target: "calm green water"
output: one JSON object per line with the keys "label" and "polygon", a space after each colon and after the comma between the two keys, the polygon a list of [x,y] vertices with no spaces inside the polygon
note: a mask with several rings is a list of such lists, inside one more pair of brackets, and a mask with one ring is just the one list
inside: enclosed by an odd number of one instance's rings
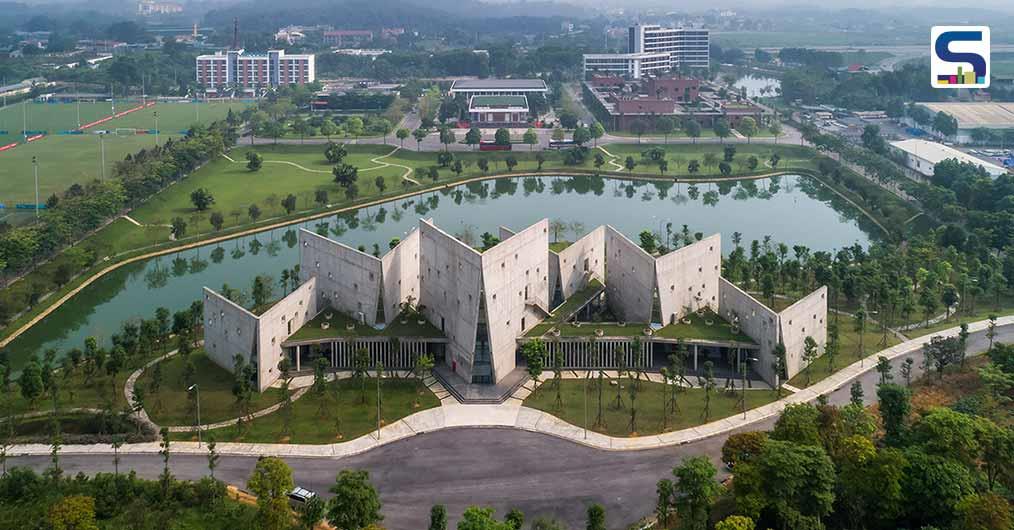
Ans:
{"label": "calm green water", "polygon": [[[772,179],[719,184],[700,184],[695,189],[684,184],[636,182],[592,177],[549,177],[491,181],[461,186],[318,221],[309,222],[125,266],[101,278],[7,347],[16,367],[50,347],[62,351],[81,346],[85,338],[93,335],[105,345],[126,319],[150,318],[160,305],[176,312],[200,297],[202,285],[217,289],[225,284],[248,291],[255,276],[266,273],[277,279],[281,271],[298,263],[297,227],[315,230],[325,222],[331,237],[350,245],[386,249],[392,237],[400,237],[416,226],[420,217],[432,217],[438,225],[449,232],[477,242],[482,232],[496,233],[499,225],[520,229],[544,217],[582,223],[586,229],[608,223],[634,239],[643,230],[664,231],[670,221],[677,232],[686,223],[691,232],[722,233],[725,252],[732,250],[731,234],[742,232],[744,245],[769,235],[774,242],[805,245],[815,250],[827,250],[857,243],[864,245],[878,235],[876,226],[809,177],[786,176]],[[560,238],[574,240],[576,234],[568,232]]]}

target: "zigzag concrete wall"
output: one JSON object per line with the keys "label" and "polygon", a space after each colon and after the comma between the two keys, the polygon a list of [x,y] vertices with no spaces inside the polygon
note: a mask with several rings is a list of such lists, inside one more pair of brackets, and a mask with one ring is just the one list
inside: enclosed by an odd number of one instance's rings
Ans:
{"label": "zigzag concrete wall", "polygon": [[611,226],[605,226],[606,253],[608,264],[606,268],[606,285],[607,299],[611,309],[621,321],[636,323],[650,322],[651,317],[655,284],[655,262],[654,258]]}
{"label": "zigzag concrete wall", "polygon": [[257,368],[257,389],[262,391],[270,386],[280,375],[277,368],[283,354],[281,343],[317,314],[316,278],[311,278],[260,315],[256,315],[208,288],[204,289],[205,350],[212,361],[230,371],[235,368],[234,356],[238,354],[245,356],[246,361],[255,364]]}
{"label": "zigzag concrete wall", "polygon": [[419,266],[420,239],[418,230],[413,230],[393,249],[381,258],[382,266],[383,297],[385,321],[390,325],[400,312],[400,304],[411,298],[418,304],[421,294],[419,280],[420,273]]}
{"label": "zigzag concrete wall", "polygon": [[595,277],[602,281],[606,278],[606,260],[605,227],[600,226],[585,235],[563,250],[556,254],[558,264],[553,276],[558,275],[564,299],[568,298],[585,287],[590,277]]}
{"label": "zigzag concrete wall", "polygon": [[816,290],[779,313],[782,340],[786,348],[786,369],[788,378],[792,377],[805,367],[803,356],[805,339],[808,335],[816,341],[819,354],[823,354],[827,338],[827,331],[825,321],[827,317],[827,287],[824,286]]}
{"label": "zigzag concrete wall", "polygon": [[420,221],[419,233],[420,243],[420,303],[425,306],[424,314],[431,324],[442,330],[449,341],[445,362],[468,382],[471,377],[477,327],[479,320],[479,309],[482,275],[482,263],[481,254],[435,226],[430,221]]}
{"label": "zigzag concrete wall", "polygon": [[483,292],[485,297],[486,319],[489,330],[494,380],[498,380],[510,373],[516,366],[517,338],[544,318],[548,309],[549,295],[548,220],[543,219],[487,250],[481,255]]}
{"label": "zigzag concrete wall", "polygon": [[[317,278],[311,278],[258,317],[258,329],[260,366],[258,371],[259,387],[263,391],[281,375],[277,368],[283,356],[282,342],[298,330],[318,313]],[[307,368],[300,366],[292,366],[293,369]]]}
{"label": "zigzag concrete wall", "polygon": [[361,314],[367,325],[375,325],[381,288],[382,264],[380,259],[302,228],[300,234],[300,277],[305,281],[312,277],[318,278],[316,284],[321,306],[328,305],[358,319]]}
{"label": "zigzag concrete wall", "polygon": [[719,306],[720,316],[731,322],[738,318],[740,326],[743,332],[759,344],[760,349],[757,354],[758,361],[752,364],[755,371],[768,382],[775,382],[775,373],[772,366],[774,358],[772,352],[779,341],[779,315],[724,278],[719,278]]}
{"label": "zigzag concrete wall", "polygon": [[203,290],[203,310],[205,351],[210,359],[223,368],[233,372],[235,365],[233,358],[238,354],[243,356],[246,362],[258,363],[258,318],[244,308],[234,303],[218,293],[206,287]]}
{"label": "zigzag concrete wall", "polygon": [[721,260],[721,236],[716,234],[657,258],[655,264],[660,311],[663,324],[671,324],[686,315],[687,309],[695,311],[702,307],[707,307],[717,312],[719,305],[718,297]]}

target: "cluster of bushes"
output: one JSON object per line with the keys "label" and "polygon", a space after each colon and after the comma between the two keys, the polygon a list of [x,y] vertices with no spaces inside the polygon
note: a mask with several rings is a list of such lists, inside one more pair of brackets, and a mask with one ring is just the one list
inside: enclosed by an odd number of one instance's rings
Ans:
{"label": "cluster of bushes", "polygon": [[0,479],[0,530],[22,530],[26,528],[137,530],[150,530],[174,527],[220,529],[255,528],[254,509],[225,499],[226,488],[223,483],[212,478],[205,478],[195,482],[176,481],[169,477],[164,482],[139,479],[135,474],[103,473],[90,477],[81,474],[65,478],[49,469],[43,477],[25,468],[13,468]]}

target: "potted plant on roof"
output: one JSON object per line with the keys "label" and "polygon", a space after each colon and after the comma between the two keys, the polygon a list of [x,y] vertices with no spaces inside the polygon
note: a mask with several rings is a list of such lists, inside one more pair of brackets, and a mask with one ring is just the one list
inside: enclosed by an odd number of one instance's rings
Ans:
{"label": "potted plant on roof", "polygon": [[422,325],[426,323],[423,313],[427,307],[424,305],[418,305],[415,312],[415,316],[417,324]]}
{"label": "potted plant on roof", "polygon": [[401,324],[408,324],[409,320],[416,312],[415,301],[415,296],[409,295],[405,300],[399,304],[400,310],[400,320]]}
{"label": "potted plant on roof", "polygon": [[600,328],[596,328],[598,329],[595,329],[595,335],[598,337],[602,337],[604,334],[604,330]]}

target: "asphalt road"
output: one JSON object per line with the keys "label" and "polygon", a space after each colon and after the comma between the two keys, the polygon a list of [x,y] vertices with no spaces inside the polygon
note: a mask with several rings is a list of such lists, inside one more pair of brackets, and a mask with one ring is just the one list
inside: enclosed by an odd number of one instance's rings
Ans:
{"label": "asphalt road", "polygon": [[[417,530],[425,525],[431,505],[439,503],[447,505],[453,526],[464,509],[471,504],[495,507],[500,517],[513,506],[523,510],[529,520],[542,516],[560,518],[572,528],[583,528],[586,506],[594,501],[605,505],[610,527],[623,527],[653,511],[656,481],[671,476],[671,471],[685,456],[706,455],[717,464],[725,435],[682,446],[640,451],[614,452],[593,449],[546,435],[507,429],[462,428],[438,431],[405,439],[357,456],[341,459],[287,458],[298,484],[326,495],[339,469],[367,469],[382,498],[385,526],[391,530]],[[249,457],[223,457],[215,476],[242,488],[256,461]],[[112,471],[112,457],[64,455],[60,460],[67,473]],[[172,457],[172,470],[178,478],[195,479],[207,473],[205,457],[180,455]],[[120,469],[134,469],[143,477],[156,478],[161,469],[160,455],[123,456]],[[874,370],[875,358],[868,361],[870,369],[862,378],[866,402],[873,403],[878,375]],[[11,457],[10,465],[27,465],[42,471],[49,463],[48,457]],[[989,343],[981,331],[969,337],[969,354],[983,352]],[[842,404],[851,398],[848,386],[828,396],[831,402]],[[998,329],[997,342],[1014,341],[1014,325]],[[752,424],[743,430],[771,429],[772,420]],[[917,375],[922,353],[914,353]],[[840,364],[853,362],[846,351]],[[903,359],[894,360],[895,375]]]}

